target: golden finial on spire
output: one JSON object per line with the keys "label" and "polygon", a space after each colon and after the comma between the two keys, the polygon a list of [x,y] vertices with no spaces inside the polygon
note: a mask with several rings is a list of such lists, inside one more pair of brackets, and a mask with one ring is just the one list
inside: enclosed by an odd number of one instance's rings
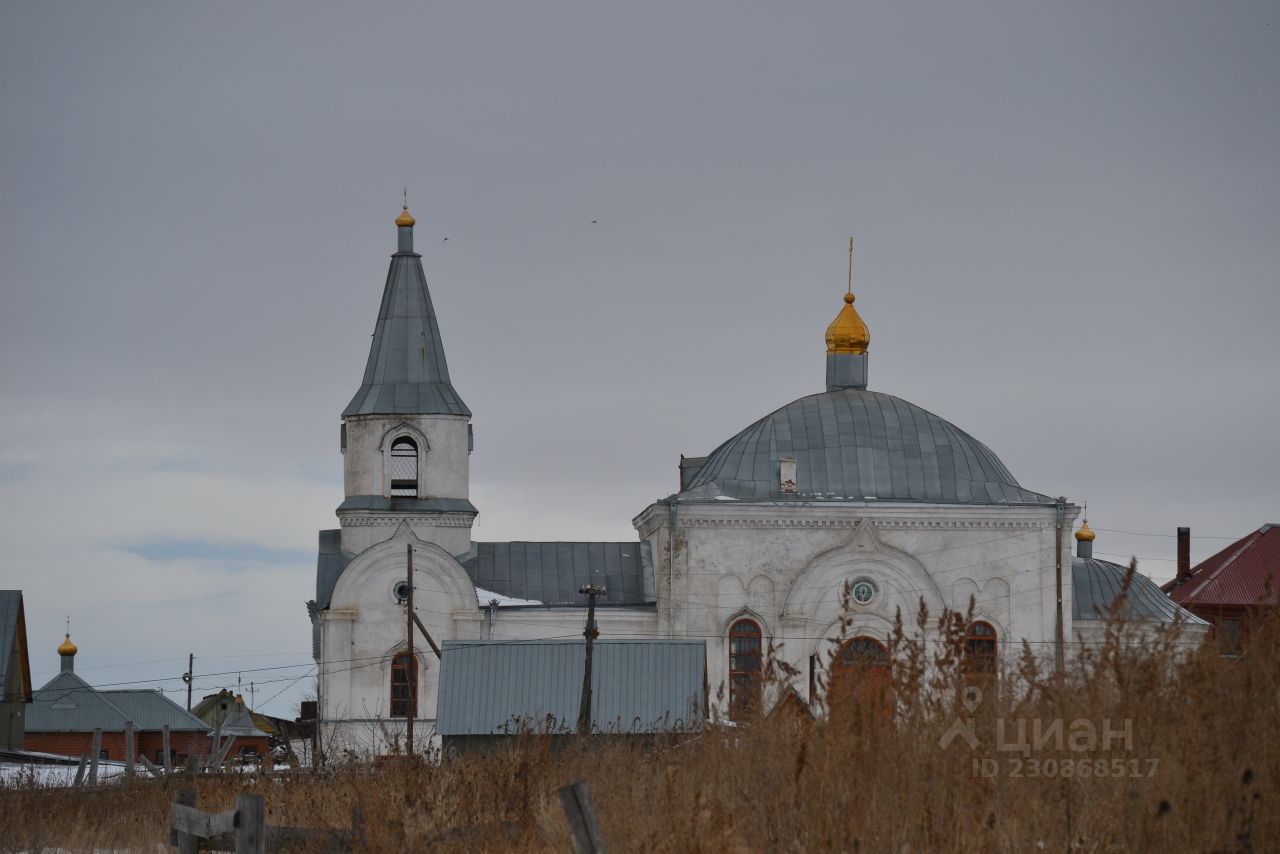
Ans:
{"label": "golden finial on spire", "polygon": [[844,300],[845,304],[827,329],[825,337],[828,354],[866,354],[869,344],[869,330],[853,306],[854,298],[852,291],[852,270],[853,240],[851,236],[849,243],[848,285]]}
{"label": "golden finial on spire", "polygon": [[1088,526],[1087,517],[1087,501],[1083,508],[1082,525],[1080,529],[1075,532],[1075,540],[1082,542],[1093,542],[1096,536],[1095,532]]}
{"label": "golden finial on spire", "polygon": [[411,227],[415,225],[416,220],[409,212],[407,206],[407,185],[403,192],[403,206],[402,213],[396,218],[395,223],[398,227]]}

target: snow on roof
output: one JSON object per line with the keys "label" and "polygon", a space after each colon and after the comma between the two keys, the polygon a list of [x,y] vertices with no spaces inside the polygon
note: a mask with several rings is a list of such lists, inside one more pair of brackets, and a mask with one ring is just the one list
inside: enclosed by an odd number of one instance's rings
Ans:
{"label": "snow on roof", "polygon": [[505,596],[476,586],[476,593],[479,606],[483,608],[496,602],[497,607],[507,607],[533,605],[543,605],[542,601]]}

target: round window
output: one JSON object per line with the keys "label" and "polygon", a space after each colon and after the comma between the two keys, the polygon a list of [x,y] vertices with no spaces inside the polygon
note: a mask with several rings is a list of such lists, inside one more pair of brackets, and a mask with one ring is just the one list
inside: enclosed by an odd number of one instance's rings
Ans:
{"label": "round window", "polygon": [[408,595],[408,585],[406,581],[400,581],[393,587],[393,594],[398,603],[403,603],[407,601]]}
{"label": "round window", "polygon": [[855,581],[851,590],[852,599],[859,604],[864,605],[869,604],[874,598],[877,592],[877,587],[873,581],[869,579],[864,578]]}

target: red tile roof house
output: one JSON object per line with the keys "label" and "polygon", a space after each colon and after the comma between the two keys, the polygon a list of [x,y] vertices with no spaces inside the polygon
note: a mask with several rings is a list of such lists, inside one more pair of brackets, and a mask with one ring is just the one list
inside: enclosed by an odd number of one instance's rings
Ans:
{"label": "red tile roof house", "polygon": [[1178,571],[1174,579],[1161,587],[1177,603],[1214,625],[1215,637],[1229,650],[1237,650],[1247,639],[1252,624],[1276,613],[1280,583],[1280,524],[1270,523],[1249,534],[1192,568],[1189,560],[1190,534],[1188,528],[1178,528]]}

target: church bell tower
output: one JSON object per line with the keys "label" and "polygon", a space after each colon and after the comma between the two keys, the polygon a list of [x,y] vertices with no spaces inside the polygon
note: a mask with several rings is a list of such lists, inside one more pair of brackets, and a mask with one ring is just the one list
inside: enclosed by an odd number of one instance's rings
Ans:
{"label": "church bell tower", "polygon": [[470,549],[470,530],[477,512],[469,500],[469,455],[472,448],[471,412],[451,384],[442,339],[419,254],[412,249],[415,220],[406,207],[396,219],[398,250],[392,255],[362,383],[342,414],[341,447],[344,458],[344,500],[337,511],[342,528],[342,549],[355,554],[392,536],[402,522],[407,522],[419,539],[437,544],[453,555]]}

